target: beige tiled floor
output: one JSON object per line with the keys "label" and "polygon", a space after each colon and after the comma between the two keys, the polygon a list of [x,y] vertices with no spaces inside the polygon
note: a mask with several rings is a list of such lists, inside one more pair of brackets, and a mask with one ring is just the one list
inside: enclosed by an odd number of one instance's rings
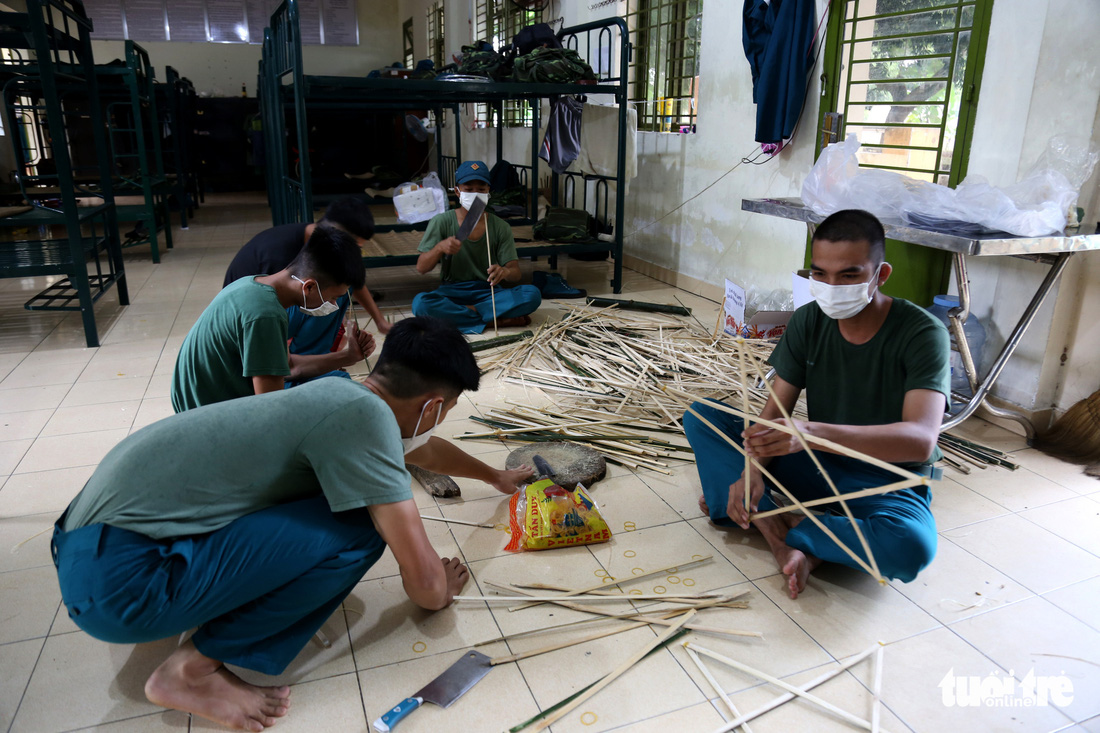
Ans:
{"label": "beige tiled floor", "polygon": [[[589,586],[602,576],[642,572],[697,555],[714,555],[714,560],[636,584],[645,593],[679,587],[747,593],[750,608],[707,611],[707,625],[762,632],[764,639],[693,633],[696,643],[794,683],[803,683],[878,641],[885,643],[881,720],[885,730],[1100,731],[1100,484],[1074,467],[1027,448],[1020,436],[979,420],[964,426],[970,436],[1012,452],[1020,470],[989,469],[966,476],[953,472],[933,489],[941,542],[936,560],[914,583],[880,586],[864,575],[841,568],[821,569],[798,602],[787,599],[773,560],[759,535],[716,529],[697,513],[698,479],[691,465],[674,469],[671,476],[610,467],[609,478],[592,490],[616,536],[606,545],[518,555],[503,552],[504,532],[427,521],[428,534],[440,554],[462,556],[474,575],[467,594],[490,593],[486,582],[531,579],[573,587]],[[237,247],[268,222],[267,209],[254,197],[212,197],[156,267],[140,251],[126,254],[132,305],[121,309],[113,292],[96,305],[103,346],[86,350],[78,315],[23,311],[27,296],[45,286],[45,278],[0,280],[0,730],[45,733],[93,727],[113,733],[213,729],[205,722],[155,708],[142,697],[142,682],[176,640],[132,647],[100,643],[76,629],[60,603],[46,532],[107,450],[130,432],[170,414],[168,387],[176,352],[195,318],[218,290],[225,267]],[[385,555],[322,630],[331,647],[311,642],[282,679],[294,684],[294,711],[276,727],[284,731],[362,731],[388,706],[422,686],[472,644],[540,627],[568,627],[586,614],[543,606],[513,613],[504,604],[462,603],[435,614],[418,609],[405,598],[392,556]],[[494,668],[489,677],[447,711],[429,706],[402,724],[402,731],[503,731],[599,678],[653,638],[651,630],[640,629]],[[676,645],[652,655],[553,727],[557,731],[713,731],[729,712],[683,649]],[[944,704],[944,675],[1024,679],[1031,672],[1070,679],[1075,699],[1067,707],[963,707]],[[496,524],[506,520],[506,498],[478,482],[460,480],[463,498],[438,501],[420,491],[416,499],[424,514]],[[873,671],[867,660],[817,689],[821,697],[862,718],[870,718]],[[846,730],[848,723],[796,700],[752,722],[755,731]],[[370,272],[371,289],[386,291],[381,304],[394,317],[406,316],[411,295],[431,282],[403,267]],[[444,436],[477,429],[467,417],[506,399],[543,397],[487,379],[442,428]],[[778,696],[778,689],[712,661],[707,665],[739,710],[752,710]],[[685,302],[712,324],[715,304],[628,271],[625,292],[640,299]],[[569,281],[595,292],[607,290],[608,265],[565,261]],[[489,655],[509,654],[550,643],[544,635],[486,645]],[[503,464],[508,448],[499,441],[461,444],[493,465]],[[560,309],[549,303],[537,315],[554,318]]]}

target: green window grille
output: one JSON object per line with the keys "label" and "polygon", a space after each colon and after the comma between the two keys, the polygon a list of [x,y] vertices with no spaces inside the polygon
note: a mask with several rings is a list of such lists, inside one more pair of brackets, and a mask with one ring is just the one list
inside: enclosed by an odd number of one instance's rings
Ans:
{"label": "green window grille", "polygon": [[698,102],[699,62],[703,5],[702,0],[628,0],[626,18],[634,49],[629,78],[631,100],[638,108],[638,126],[640,130],[677,132],[696,123]]}
{"label": "green window grille", "polygon": [[403,54],[404,64],[406,69],[411,69],[415,66],[414,49],[413,19],[411,17],[402,24]]}
{"label": "green window grille", "polygon": [[954,186],[965,174],[970,135],[972,131],[991,0],[848,0],[835,5],[830,30],[830,51],[826,65],[828,77],[836,81],[826,86],[828,106],[822,108],[843,114],[843,134],[855,134],[862,144],[859,156],[861,166],[898,171],[913,178]]}
{"label": "green window grille", "polygon": [[[478,0],[475,11],[477,32],[476,39],[489,41],[497,51],[511,43],[516,34],[523,28],[532,24],[544,22],[544,9],[527,9],[520,7],[512,0]],[[530,127],[533,123],[533,115],[529,104],[524,100],[504,101],[502,108],[503,125],[511,127]],[[475,106],[478,126],[497,126],[495,111],[487,105],[481,104]]]}
{"label": "green window grille", "polygon": [[427,12],[427,37],[428,57],[432,60],[437,71],[446,64],[445,37],[445,25],[444,4],[441,0],[430,6]]}

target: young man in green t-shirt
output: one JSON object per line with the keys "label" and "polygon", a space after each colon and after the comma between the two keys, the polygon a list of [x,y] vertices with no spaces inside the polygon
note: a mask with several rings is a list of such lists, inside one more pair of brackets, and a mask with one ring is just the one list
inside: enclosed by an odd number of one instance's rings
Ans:
{"label": "young man in green t-shirt", "polygon": [[450,474],[483,480],[507,495],[532,474],[529,467],[498,471],[430,433],[466,391],[478,389],[480,374],[468,345],[454,327],[436,319],[410,318],[393,325],[374,370],[363,384],[344,379],[325,379],[245,400],[230,400],[170,416],[125,438],[108,454],[56,524],[51,546],[63,600],[74,623],[95,638],[112,643],[143,643],[198,628],[147,680],[144,692],[153,703],[199,715],[236,729],[260,731],[288,712],[290,688],[249,685],[225,668],[230,663],[269,675],[280,675],[388,547],[393,552],[408,598],[425,610],[445,609],[468,580],[468,571],[457,558],[440,558],[430,543],[413,498],[405,462],[447,465]]}
{"label": "young man in green t-shirt", "polygon": [[175,366],[171,390],[171,402],[176,412],[235,398],[283,389],[286,379],[305,380],[357,363],[371,354],[375,347],[373,336],[350,323],[345,349],[324,354],[296,356],[293,364],[288,354],[288,309],[297,306],[306,316],[326,316],[338,309],[335,301],[349,290],[364,287],[365,271],[359,247],[353,235],[336,227],[318,223],[304,247],[287,267],[273,274],[241,278],[220,291],[192,327],[180,349]]}
{"label": "young man in green t-shirt", "polygon": [[[817,227],[812,243],[811,290],[816,300],[797,310],[769,361],[776,370],[774,391],[789,414],[805,389],[809,421],[795,421],[802,432],[929,476],[939,455],[936,444],[950,389],[949,340],[944,324],[913,303],[884,295],[880,289],[893,270],[884,260],[884,231],[877,219],[866,211],[848,210],[833,214]],[[847,501],[883,576],[910,582],[934,557],[937,541],[928,488],[920,487]],[[743,501],[749,490],[751,512],[773,509],[772,488],[756,469],[750,472],[752,486],[746,486],[743,456],[689,412],[684,417],[684,429],[694,450],[703,490],[700,506],[717,525],[751,526]],[[795,436],[754,423],[746,432],[741,420],[699,401],[692,407],[738,442],[802,502],[833,494]],[[802,516],[784,513],[751,522],[763,535],[788,581],[788,594],[794,599],[805,587],[809,573],[824,561],[859,567],[831,538]],[[853,458],[814,448],[841,494],[895,482],[896,475]],[[828,513],[819,519],[854,552],[868,562],[848,517]],[[760,417],[786,425],[774,400],[769,399]]]}
{"label": "young man in green t-shirt", "polygon": [[542,299],[540,291],[533,285],[500,286],[505,283],[516,283],[522,278],[511,226],[486,210],[465,241],[455,238],[474,200],[479,197],[487,202],[490,190],[489,168],[482,161],[465,161],[457,169],[455,178],[460,207],[435,216],[430,221],[419,246],[420,253],[416,266],[418,273],[428,274],[442,261],[441,285],[433,291],[416,295],[412,304],[413,315],[438,317],[453,323],[464,333],[480,334],[495,318],[499,326],[525,326],[531,323],[530,314],[538,308]]}

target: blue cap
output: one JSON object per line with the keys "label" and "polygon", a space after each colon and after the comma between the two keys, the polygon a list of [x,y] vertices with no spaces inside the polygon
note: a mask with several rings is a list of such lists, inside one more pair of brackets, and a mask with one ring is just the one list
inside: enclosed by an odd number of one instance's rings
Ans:
{"label": "blue cap", "polygon": [[464,161],[458,168],[455,174],[456,185],[465,183],[474,180],[479,180],[489,184],[489,169],[483,161]]}

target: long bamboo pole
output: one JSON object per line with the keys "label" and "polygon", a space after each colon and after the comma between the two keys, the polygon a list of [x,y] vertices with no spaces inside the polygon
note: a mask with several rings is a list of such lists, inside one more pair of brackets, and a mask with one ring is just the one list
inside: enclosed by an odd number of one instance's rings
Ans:
{"label": "long bamboo pole", "polygon": [[[916,479],[897,482],[878,487],[870,488],[844,494],[844,499],[851,500],[900,490],[920,485],[927,485],[931,480],[927,477],[920,477]],[[795,504],[749,515],[751,520],[772,516],[800,509]],[[831,496],[802,502],[802,509],[834,503],[839,501],[839,497]]]}

